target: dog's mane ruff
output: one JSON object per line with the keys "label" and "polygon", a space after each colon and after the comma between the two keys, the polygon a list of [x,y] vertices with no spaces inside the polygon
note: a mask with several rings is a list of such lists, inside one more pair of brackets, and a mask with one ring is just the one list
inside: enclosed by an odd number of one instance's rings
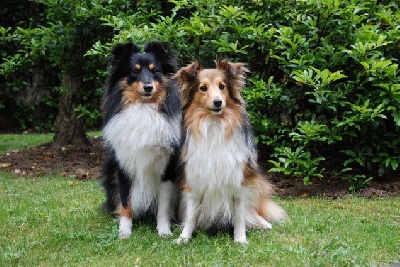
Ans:
{"label": "dog's mane ruff", "polygon": [[244,137],[246,141],[247,146],[249,147],[250,151],[247,163],[247,165],[249,169],[255,172],[260,172],[260,170],[257,162],[258,158],[258,156],[255,142],[254,141],[254,137],[252,133],[252,131],[249,119],[247,115],[247,113],[243,113],[242,116],[241,130]]}
{"label": "dog's mane ruff", "polygon": [[159,109],[160,111],[168,116],[172,116],[175,115],[180,114],[180,107],[179,92],[177,88],[177,85],[175,81],[170,79],[166,79],[164,76],[162,86],[166,89],[162,89],[166,91],[166,95],[162,102],[160,103],[159,104]]}
{"label": "dog's mane ruff", "polygon": [[121,103],[120,102],[122,92],[124,87],[121,87],[120,84],[123,83],[122,81],[116,84],[111,85],[111,84],[106,86],[105,90],[106,90],[102,97],[101,104],[101,109],[103,116],[103,127],[105,126],[112,117],[112,116],[121,111],[122,107]]}

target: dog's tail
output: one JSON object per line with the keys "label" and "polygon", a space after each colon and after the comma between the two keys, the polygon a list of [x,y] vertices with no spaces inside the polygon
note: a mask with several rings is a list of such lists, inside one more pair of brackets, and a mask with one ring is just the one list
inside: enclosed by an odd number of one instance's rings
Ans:
{"label": "dog's tail", "polygon": [[257,178],[260,195],[257,210],[258,214],[269,222],[283,222],[287,219],[287,215],[285,211],[275,202],[271,198],[275,189],[273,185],[263,177],[258,180]]}
{"label": "dog's tail", "polygon": [[275,202],[270,198],[265,198],[263,197],[260,201],[257,209],[257,213],[269,222],[285,222],[287,218],[287,215],[285,211]]}

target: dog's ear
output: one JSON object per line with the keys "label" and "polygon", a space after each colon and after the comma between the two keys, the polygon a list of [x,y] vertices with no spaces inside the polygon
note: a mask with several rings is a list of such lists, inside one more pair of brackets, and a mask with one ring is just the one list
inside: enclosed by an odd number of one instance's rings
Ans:
{"label": "dog's ear", "polygon": [[245,82],[245,74],[250,71],[246,68],[244,63],[236,63],[230,62],[227,60],[220,60],[215,62],[216,64],[216,68],[226,73],[228,77],[233,78],[241,79]]}
{"label": "dog's ear", "polygon": [[166,42],[150,42],[145,45],[144,50],[147,53],[152,53],[155,57],[161,64],[162,70],[164,75],[170,74],[174,74],[178,70],[178,66],[176,58],[174,49],[170,46],[170,44]]}
{"label": "dog's ear", "polygon": [[106,80],[107,88],[111,88],[116,82],[122,78],[126,77],[131,71],[131,59],[132,55],[137,53],[140,51],[140,47],[131,42],[126,43],[120,43],[115,46],[112,51],[112,55],[108,58],[109,70],[109,75]]}
{"label": "dog's ear", "polygon": [[204,68],[197,60],[187,66],[182,68],[174,75],[174,79],[176,79],[178,83],[180,88],[180,92],[182,107],[183,110],[186,109],[192,100],[196,91],[198,85],[197,76],[199,72]]}
{"label": "dog's ear", "polygon": [[127,59],[131,60],[130,59],[131,55],[139,52],[140,51],[140,47],[139,47],[135,44],[131,42],[127,42],[129,43],[120,43],[115,46],[112,51],[112,53],[114,60],[119,61]]}
{"label": "dog's ear", "polygon": [[231,98],[237,102],[243,104],[244,101],[241,95],[242,88],[244,87],[246,80],[245,74],[250,71],[246,68],[244,63],[234,63],[227,60],[220,60],[215,62],[216,68],[220,70],[225,73],[227,85],[229,92]]}
{"label": "dog's ear", "polygon": [[183,67],[177,72],[175,76],[174,76],[180,85],[189,84],[194,84],[197,78],[198,72],[202,70],[203,68],[199,62],[197,61],[196,61],[190,64],[185,67]]}

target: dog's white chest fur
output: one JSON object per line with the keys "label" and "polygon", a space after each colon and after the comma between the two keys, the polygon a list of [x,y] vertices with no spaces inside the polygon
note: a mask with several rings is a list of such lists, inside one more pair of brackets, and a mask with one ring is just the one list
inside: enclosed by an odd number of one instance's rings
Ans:
{"label": "dog's white chest fur", "polygon": [[243,179],[243,168],[250,152],[243,135],[239,129],[235,130],[231,136],[227,138],[225,134],[225,128],[222,120],[206,120],[201,123],[201,137],[196,139],[188,130],[186,142],[187,153],[184,159],[186,179],[194,196],[201,200],[198,216],[198,224],[205,226],[211,222],[219,221],[223,223],[231,221],[232,202],[235,197],[241,193]]}
{"label": "dog's white chest fur", "polygon": [[178,116],[172,118],[168,117],[163,114],[158,112],[154,104],[145,104],[137,103],[122,111],[113,117],[103,129],[103,139],[114,148],[117,158],[125,172],[131,176],[132,184],[131,200],[133,212],[143,212],[149,209],[156,197],[160,188],[161,179],[173,149],[172,144],[179,144],[180,134],[180,117]]}

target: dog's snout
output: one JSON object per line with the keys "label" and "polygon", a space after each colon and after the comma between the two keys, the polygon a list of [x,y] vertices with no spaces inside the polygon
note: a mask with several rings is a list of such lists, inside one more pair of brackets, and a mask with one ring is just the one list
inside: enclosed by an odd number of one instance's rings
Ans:
{"label": "dog's snout", "polygon": [[218,108],[221,107],[222,104],[222,100],[218,99],[214,99],[213,102],[214,106]]}
{"label": "dog's snout", "polygon": [[144,86],[144,90],[146,93],[150,93],[153,89],[153,86],[150,84],[145,84]]}

